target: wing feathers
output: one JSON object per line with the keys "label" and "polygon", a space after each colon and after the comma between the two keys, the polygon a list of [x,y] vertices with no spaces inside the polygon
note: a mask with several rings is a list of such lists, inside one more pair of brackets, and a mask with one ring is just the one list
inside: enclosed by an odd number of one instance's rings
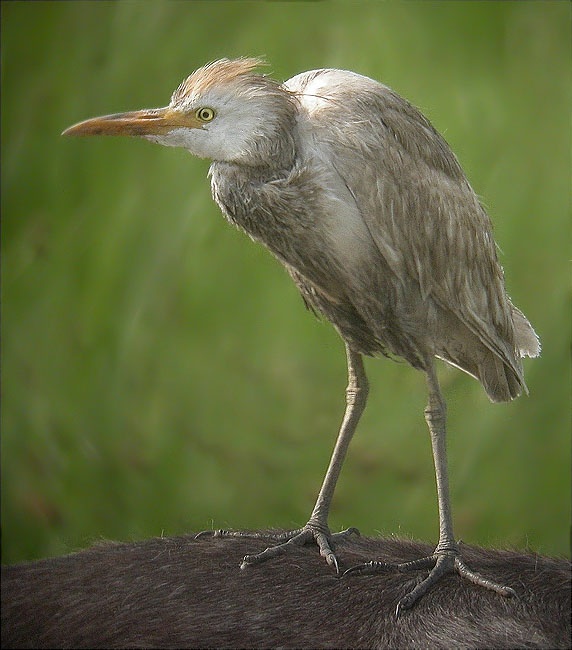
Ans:
{"label": "wing feathers", "polygon": [[[349,191],[378,250],[394,274],[393,282],[402,284],[401,318],[405,328],[420,340],[433,338],[433,352],[479,377],[492,399],[509,399],[525,388],[519,356],[526,354],[534,357],[539,351],[538,339],[524,315],[512,305],[505,292],[503,273],[497,257],[490,221],[446,142],[420,112],[390,89],[359,75],[337,71],[324,71],[307,80],[296,78],[287,83],[290,89],[298,90],[301,104],[307,108],[313,146],[320,150],[320,158],[330,163]],[[455,330],[466,332],[457,342],[449,342],[449,348],[466,348],[454,358],[439,342],[456,335]],[[450,333],[439,332],[444,322],[452,323],[451,315],[462,327],[451,326]],[[430,322],[429,314],[433,314],[436,322]],[[311,93],[311,99],[305,100],[305,93]]]}

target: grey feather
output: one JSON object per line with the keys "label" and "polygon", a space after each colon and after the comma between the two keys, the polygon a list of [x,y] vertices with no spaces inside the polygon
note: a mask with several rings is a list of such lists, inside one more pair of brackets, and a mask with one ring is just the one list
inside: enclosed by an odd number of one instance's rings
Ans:
{"label": "grey feather", "polygon": [[213,196],[231,222],[265,245],[284,263],[309,306],[326,317],[357,351],[367,354],[388,353],[405,358],[413,367],[427,368],[427,358],[436,355],[479,379],[494,402],[515,398],[525,388],[520,355],[538,353],[537,337],[521,312],[515,310],[505,292],[503,272],[497,258],[491,223],[448,145],[419,111],[384,85],[354,73],[335,70],[305,72],[285,83],[283,93],[275,93],[272,114],[275,132],[292,131],[292,110],[297,107],[294,135],[296,158],[284,169],[276,168],[277,161],[288,164],[291,147],[276,151],[277,136],[259,139],[257,155],[266,150],[267,167],[260,168],[215,161],[211,169]]}

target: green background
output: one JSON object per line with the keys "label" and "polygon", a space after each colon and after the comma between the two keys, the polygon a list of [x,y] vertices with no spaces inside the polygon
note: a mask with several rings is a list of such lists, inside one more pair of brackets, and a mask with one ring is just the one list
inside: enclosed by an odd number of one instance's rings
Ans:
{"label": "green background", "polygon": [[[501,406],[490,404],[479,384],[453,368],[439,367],[449,407],[449,448],[456,535],[468,543],[533,549],[546,554],[567,554],[570,528],[569,342],[570,18],[569,3],[396,3],[121,2],[2,3],[2,550],[4,563],[69,552],[102,539],[130,540],[214,528],[300,527],[309,516],[343,412],[346,376],[343,346],[332,328],[309,315],[285,271],[261,248],[227,225],[210,197],[206,161],[133,139],[64,139],[59,133],[70,124],[95,115],[167,104],[172,90],[195,68],[220,56],[265,55],[277,79],[318,67],[345,67],[384,81],[423,110],[448,140],[492,217],[511,296],[535,326],[543,341],[543,357],[524,362],[531,395]],[[364,534],[400,535],[436,541],[438,529],[433,469],[423,410],[426,400],[424,377],[405,364],[369,359],[370,401],[344,467],[331,514],[331,529],[357,525]]]}

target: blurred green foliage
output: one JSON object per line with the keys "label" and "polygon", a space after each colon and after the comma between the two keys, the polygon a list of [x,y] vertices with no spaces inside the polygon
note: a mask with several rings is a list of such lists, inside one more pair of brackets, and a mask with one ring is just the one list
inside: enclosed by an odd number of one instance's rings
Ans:
{"label": "blurred green foliage", "polygon": [[[2,550],[4,563],[68,552],[102,538],[129,540],[214,527],[295,527],[306,523],[343,413],[345,374],[343,347],[333,329],[309,316],[285,272],[267,253],[225,223],[210,197],[206,160],[132,139],[62,139],[59,133],[70,124],[94,115],[165,104],[181,79],[201,64],[222,56],[265,55],[278,79],[317,67],[345,67],[384,81],[419,106],[445,135],[492,216],[511,295],[542,336],[543,356],[525,363],[530,395],[507,405],[491,405],[478,383],[454,369],[440,368],[449,407],[449,450],[456,533],[469,543],[534,548],[542,553],[567,554],[570,521],[569,344],[570,160],[570,5],[566,3],[346,2],[342,3],[160,2],[2,3]],[[436,540],[436,501],[429,438],[423,418],[424,378],[405,364],[372,359],[368,364],[371,385],[370,402],[342,473],[331,518],[332,529],[357,525],[364,534],[396,534]]]}

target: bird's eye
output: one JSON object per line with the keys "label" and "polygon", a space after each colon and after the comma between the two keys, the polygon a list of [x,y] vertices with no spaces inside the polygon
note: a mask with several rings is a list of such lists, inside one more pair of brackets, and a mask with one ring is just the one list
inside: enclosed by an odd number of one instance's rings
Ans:
{"label": "bird's eye", "polygon": [[214,110],[210,108],[203,107],[198,109],[195,114],[198,119],[203,122],[208,122],[212,121],[215,116]]}

